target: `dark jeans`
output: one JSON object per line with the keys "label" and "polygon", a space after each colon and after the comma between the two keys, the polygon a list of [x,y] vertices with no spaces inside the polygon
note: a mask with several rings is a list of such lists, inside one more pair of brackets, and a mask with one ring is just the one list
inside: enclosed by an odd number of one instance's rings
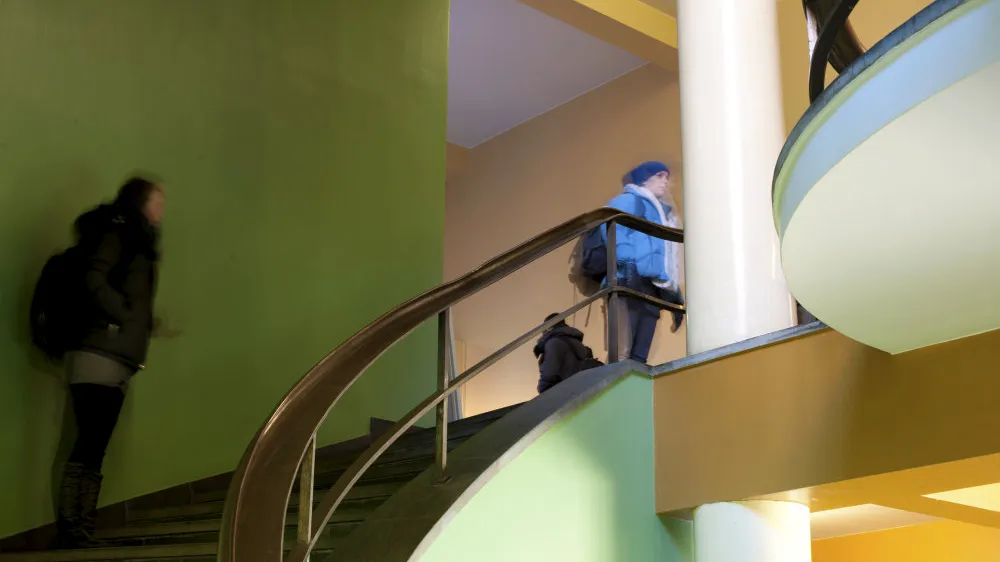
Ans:
{"label": "dark jeans", "polygon": [[628,320],[628,350],[628,358],[642,363],[646,363],[655,334],[657,325],[660,318],[660,310],[653,306],[638,300],[630,298],[625,298]]}
{"label": "dark jeans", "polygon": [[[628,328],[622,351],[630,359],[643,363],[647,363],[650,350],[655,335],[657,324],[660,318],[661,310],[655,306],[635,299],[624,297],[627,314],[627,323],[621,325]],[[622,283],[627,287],[673,304],[684,305],[684,300],[680,292],[668,291],[655,286],[650,280],[639,278],[634,266],[629,264],[624,267],[625,273]],[[683,312],[672,313],[674,322],[679,326],[683,318]]]}
{"label": "dark jeans", "polygon": [[78,433],[69,461],[73,463],[79,463],[91,470],[100,472],[105,454],[124,402],[125,394],[122,389],[98,384],[81,383],[69,385]]}

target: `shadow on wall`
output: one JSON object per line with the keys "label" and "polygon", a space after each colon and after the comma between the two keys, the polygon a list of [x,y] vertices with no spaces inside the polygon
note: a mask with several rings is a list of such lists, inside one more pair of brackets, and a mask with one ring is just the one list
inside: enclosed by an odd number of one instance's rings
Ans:
{"label": "shadow on wall", "polygon": [[660,520],[666,530],[667,539],[666,542],[666,555],[661,559],[670,562],[695,562],[694,554],[693,525],[692,521],[664,516],[660,516]]}
{"label": "shadow on wall", "polygon": [[563,488],[562,492],[576,503],[567,507],[582,519],[575,530],[568,525],[568,534],[581,542],[577,556],[563,559],[602,561],[607,560],[690,562],[685,554],[689,528],[685,522],[662,519],[656,514],[654,502],[649,497],[655,486],[653,454],[652,381],[636,374],[624,379],[594,399],[588,407],[592,411],[573,414],[563,427],[554,427],[552,458],[548,465],[551,478],[538,483],[538,493],[553,493],[551,488]]}
{"label": "shadow on wall", "polygon": [[[3,472],[5,516],[0,521],[0,528],[13,521],[45,521],[54,511],[58,481],[76,434],[61,367],[49,361],[31,345],[28,317],[34,285],[46,259],[73,243],[72,224],[80,212],[100,201],[107,187],[92,170],[70,163],[48,162],[46,167],[23,168],[8,186],[0,186],[0,193],[5,194],[3,208],[8,211],[0,224],[0,255],[4,256],[0,271],[0,353],[3,358],[7,389],[0,396],[0,406],[6,411],[2,442],[11,447],[2,452],[5,458],[14,459]],[[48,475],[37,471],[44,466],[53,467]]]}

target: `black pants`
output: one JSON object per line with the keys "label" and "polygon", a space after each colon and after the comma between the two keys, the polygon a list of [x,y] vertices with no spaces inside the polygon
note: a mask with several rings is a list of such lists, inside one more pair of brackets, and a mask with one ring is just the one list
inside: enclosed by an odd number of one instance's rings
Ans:
{"label": "black pants", "polygon": [[655,334],[657,325],[660,318],[660,310],[653,306],[635,299],[625,298],[628,321],[628,358],[642,363],[646,363]]}
{"label": "black pants", "polygon": [[82,383],[69,385],[78,433],[69,461],[73,463],[79,463],[91,470],[100,472],[105,454],[124,402],[125,393],[119,388],[95,384]]}
{"label": "black pants", "polygon": [[[625,297],[628,330],[625,345],[628,358],[643,363],[647,363],[652,343],[654,339],[657,325],[662,311],[655,306],[636,299]],[[672,304],[684,305],[683,296],[678,292],[661,289],[655,286],[651,281],[643,279],[637,282],[630,279],[629,287]],[[683,313],[673,312],[674,322],[679,326],[683,318]]]}

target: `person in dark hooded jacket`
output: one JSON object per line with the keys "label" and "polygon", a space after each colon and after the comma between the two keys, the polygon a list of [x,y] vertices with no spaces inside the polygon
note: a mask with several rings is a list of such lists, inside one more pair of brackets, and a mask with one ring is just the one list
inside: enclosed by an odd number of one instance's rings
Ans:
{"label": "person in dark hooded jacket", "polygon": [[[534,353],[539,363],[540,375],[537,390],[542,393],[579,372],[602,365],[600,361],[594,358],[592,350],[583,344],[584,334],[579,330],[567,325],[565,321],[560,321],[542,335],[534,348]],[[548,322],[559,314],[551,314],[544,320]]]}
{"label": "person in dark hooded jacket", "polygon": [[65,548],[85,546],[93,541],[97,503],[103,479],[101,469],[106,450],[123,405],[129,378],[143,367],[154,325],[153,308],[159,255],[158,232],[163,213],[163,189],[157,184],[144,178],[133,178],[123,185],[113,203],[102,205],[80,216],[75,223],[84,299],[78,308],[82,333],[64,357],[77,430],[77,437],[62,478],[58,509],[58,546]]}

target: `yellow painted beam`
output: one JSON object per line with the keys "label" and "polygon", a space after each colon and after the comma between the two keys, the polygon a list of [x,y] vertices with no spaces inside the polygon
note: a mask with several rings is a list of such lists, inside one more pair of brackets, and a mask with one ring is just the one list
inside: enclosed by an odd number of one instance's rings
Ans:
{"label": "yellow painted beam", "polygon": [[655,8],[651,5],[639,0],[575,0],[590,9],[631,28],[647,36],[676,49],[678,42],[677,20],[672,16]]}
{"label": "yellow painted beam", "polygon": [[669,15],[676,16],[678,8],[677,5],[677,0],[641,0],[645,3]]}
{"label": "yellow painted beam", "polygon": [[993,511],[951,502],[933,499],[922,496],[894,496],[877,501],[878,505],[920,514],[972,524],[1000,528],[1000,512]]}
{"label": "yellow painted beam", "polygon": [[[830,510],[871,504],[974,524],[1000,527],[1000,512],[986,508],[985,499],[995,499],[995,491],[992,498],[985,498],[977,488],[1000,481],[1000,453],[984,456],[842,481],[794,491],[767,495],[751,498],[776,501],[794,501],[808,505],[814,513]],[[984,505],[980,506],[945,497],[925,497],[930,494],[956,490],[965,491],[971,488],[966,495]]]}
{"label": "yellow painted beam", "polygon": [[[903,490],[918,495],[991,483],[987,478],[997,475],[998,457],[978,459],[1000,454],[1000,414],[992,397],[1000,396],[1000,378],[993,376],[1000,364],[1000,330],[892,356],[864,346],[830,330],[700,364],[654,380],[657,498],[658,513],[666,513],[712,502],[754,497],[950,463],[970,464],[968,471],[957,465],[934,470],[926,479],[915,473],[894,474]],[[826,505],[843,505],[842,497],[830,495]]]}
{"label": "yellow painted beam", "polygon": [[677,23],[674,17],[640,0],[519,0],[523,3],[648,61],[670,70],[677,70]]}

